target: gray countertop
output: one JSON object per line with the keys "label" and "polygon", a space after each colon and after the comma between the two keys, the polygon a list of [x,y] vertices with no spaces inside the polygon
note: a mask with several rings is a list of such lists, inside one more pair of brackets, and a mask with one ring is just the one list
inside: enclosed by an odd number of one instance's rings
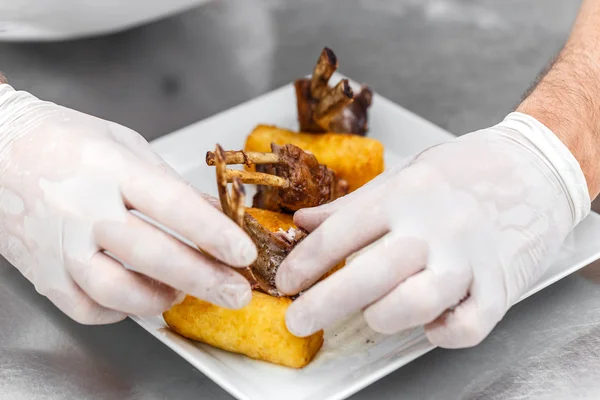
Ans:
{"label": "gray countertop", "polygon": [[[458,135],[496,123],[514,106],[534,77],[564,42],[580,2],[561,0],[236,0],[222,0],[166,20],[112,36],[64,43],[36,44],[0,44],[0,67],[15,87],[28,90],[43,98],[127,125],[152,139],[278,87],[309,71],[324,44],[333,48],[340,58],[342,73],[370,84],[377,92]],[[600,398],[600,265],[591,265],[514,307],[486,341],[476,348],[457,351],[435,350],[355,395],[352,399],[523,399]],[[131,321],[100,327],[81,326],[68,319],[37,293],[18,271],[2,260],[0,264],[0,399],[230,399],[229,395]]]}

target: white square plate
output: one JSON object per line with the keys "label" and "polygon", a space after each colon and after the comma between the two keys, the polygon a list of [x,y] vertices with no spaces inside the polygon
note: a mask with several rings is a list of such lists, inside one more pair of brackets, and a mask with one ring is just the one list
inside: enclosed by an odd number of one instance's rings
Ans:
{"label": "white square plate", "polygon": [[[161,317],[133,319],[139,324],[235,397],[244,400],[306,400],[310,399],[337,400],[347,397],[433,349],[420,329],[386,337],[371,333],[359,316],[326,330],[325,345],[312,364],[301,370],[293,370],[250,359],[187,340],[169,331]],[[205,165],[205,152],[213,149],[217,142],[227,149],[242,149],[247,136],[257,124],[270,124],[297,130],[295,94],[292,84],[272,92],[159,139],[151,145],[171,166],[202,191],[216,196],[216,184],[213,169]],[[370,114],[370,137],[378,139],[386,146],[386,165],[433,145],[453,138],[451,134],[382,97],[375,95]],[[542,289],[600,257],[600,216],[593,214],[580,224],[565,244],[559,257],[546,275],[524,298]],[[339,80],[341,74],[332,79]]]}

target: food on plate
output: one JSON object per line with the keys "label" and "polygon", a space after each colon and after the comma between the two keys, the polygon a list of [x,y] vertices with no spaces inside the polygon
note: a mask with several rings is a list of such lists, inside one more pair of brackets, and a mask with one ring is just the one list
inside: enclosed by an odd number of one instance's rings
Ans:
{"label": "food on plate", "polygon": [[[236,164],[255,165],[256,172],[230,170],[226,170],[228,181],[238,176],[243,183],[253,183],[258,185],[258,190],[252,202],[255,208],[281,212],[294,212],[300,209],[318,206],[332,201],[348,193],[348,183],[343,179],[338,178],[334,171],[317,161],[316,157],[291,144],[281,146],[273,143],[271,147],[272,153],[234,151],[224,152],[225,163],[229,165]],[[207,164],[214,165],[215,161],[215,153],[209,152],[207,156]]]}
{"label": "food on plate", "polygon": [[[246,208],[246,213],[253,217],[263,227],[271,232],[276,233],[289,232],[291,229],[296,230],[300,229],[293,223],[293,214],[286,214],[255,208]],[[345,261],[343,261],[322,276],[321,281],[339,270],[345,265]]]}
{"label": "food on plate", "polygon": [[[352,192],[365,184],[384,171],[384,147],[381,142],[374,139],[351,134],[325,133],[317,135],[306,133],[299,133],[267,125],[258,125],[247,138],[244,150],[246,152],[259,152],[263,153],[270,152],[272,143],[279,145],[292,144],[315,156],[319,163],[323,164],[333,171],[339,179],[345,180],[348,184],[348,191]],[[246,167],[247,170],[255,170],[253,163]]]}
{"label": "food on plate", "polygon": [[[305,338],[296,337],[287,331],[285,323],[285,313],[292,299],[284,296],[275,287],[275,275],[280,264],[290,251],[306,236],[307,232],[295,225],[291,215],[257,208],[245,209],[244,204],[245,195],[241,176],[231,176],[226,163],[229,156],[229,161],[238,161],[240,156],[257,161],[260,156],[253,154],[242,154],[238,152],[226,152],[218,145],[215,151],[207,156],[207,163],[215,166],[219,196],[223,212],[246,231],[256,244],[258,252],[257,260],[249,267],[241,272],[249,281],[253,290],[253,298],[249,305],[240,310],[229,310],[189,296],[180,304],[173,307],[163,314],[165,321],[173,331],[190,339],[200,341],[225,350],[246,355],[246,356],[295,368],[300,368],[308,364],[314,357],[323,344],[323,331]],[[232,191],[228,191],[228,181],[232,182]],[[340,264],[334,270],[341,268],[344,264]]]}
{"label": "food on plate", "polygon": [[[253,297],[249,305],[239,310],[226,309],[190,296],[164,313],[164,320],[173,331],[187,338],[205,343],[224,350],[245,355],[252,358],[294,368],[302,368],[311,362],[323,344],[323,330],[304,338],[294,336],[286,329],[285,314],[294,297],[289,297],[278,291],[275,280],[278,268],[291,251],[307,236],[308,232],[293,223],[293,213],[297,210],[326,204],[362,186],[384,171],[384,147],[378,140],[364,137],[367,131],[367,111],[371,103],[372,93],[365,85],[356,97],[345,79],[331,89],[328,82],[337,68],[337,58],[330,49],[324,48],[311,79],[300,79],[295,82],[299,121],[302,132],[294,132],[272,126],[259,125],[248,136],[243,150],[226,151],[217,144],[215,151],[206,153],[206,164],[215,167],[218,193],[222,211],[237,224],[251,237],[257,248],[257,260],[247,268],[237,270],[250,282]],[[246,208],[244,184],[258,185],[252,208]],[[342,262],[321,278],[326,278],[344,266],[346,262]],[[244,169],[229,169],[227,165],[244,165]]]}
{"label": "food on plate", "polygon": [[355,134],[365,136],[368,130],[368,110],[372,103],[372,90],[363,84],[359,93],[355,95],[347,79],[342,80],[332,88],[329,84],[329,80],[338,67],[338,59],[332,50],[326,47],[321,54],[310,78],[297,79],[294,84],[296,93],[297,108],[300,131],[308,133],[318,133],[331,132]]}
{"label": "food on plate", "polygon": [[292,300],[286,297],[274,297],[254,290],[252,301],[241,310],[232,310],[220,307],[187,295],[183,302],[164,313],[163,317],[172,330],[185,337],[231,352],[245,355],[251,358],[269,362],[293,368],[302,368],[311,362],[322,346],[324,336],[322,331],[305,338],[296,337],[287,330],[285,322],[285,314]]}
{"label": "food on plate", "polygon": [[[264,226],[253,216],[245,211],[245,193],[240,176],[230,177],[231,170],[227,169],[226,154],[221,147],[217,146],[214,155],[214,164],[216,173],[219,198],[223,212],[247,232],[257,246],[258,255],[256,261],[244,271],[246,277],[254,289],[260,289],[266,293],[277,297],[281,296],[275,285],[275,277],[278,266],[297,244],[306,237],[307,232],[302,229],[292,226],[286,230],[280,229],[274,232]],[[228,190],[227,185],[230,180],[233,184],[231,194]],[[270,214],[270,223],[274,222],[275,216]],[[246,171],[238,171],[243,173],[252,174]],[[264,180],[261,184],[269,184]],[[210,163],[209,156],[206,160]]]}

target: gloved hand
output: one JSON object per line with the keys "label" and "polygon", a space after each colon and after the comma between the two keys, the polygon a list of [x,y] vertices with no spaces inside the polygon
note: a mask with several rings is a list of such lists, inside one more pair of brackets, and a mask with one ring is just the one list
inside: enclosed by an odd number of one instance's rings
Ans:
{"label": "gloved hand", "polygon": [[532,117],[519,113],[512,113],[501,123],[491,128],[475,132],[431,148],[413,157],[406,166],[391,169],[361,189],[328,205],[299,211],[295,216],[296,223],[312,232],[285,260],[277,274],[277,286],[284,293],[295,294],[309,286],[339,261],[360,250],[345,267],[307,291],[292,304],[287,313],[287,327],[297,336],[306,336],[342,318],[363,310],[366,321],[374,331],[388,334],[423,325],[432,344],[448,348],[473,346],[482,341],[520,296],[541,277],[568,234],[590,211],[590,200],[585,179],[576,159],[551,131]]}
{"label": "gloved hand", "polygon": [[[251,299],[251,291],[246,279],[225,264],[237,267],[248,266],[256,256],[256,249],[252,241],[242,230],[171,170],[140,135],[125,127],[46,102],[4,84],[0,88],[0,252],[32,282],[38,291],[76,321],[88,324],[116,322],[128,315],[156,315],[181,300],[183,292],[229,308],[241,308]],[[209,258],[155,226],[163,226],[187,239],[217,259]],[[134,210],[149,217],[151,224],[128,210]]]}

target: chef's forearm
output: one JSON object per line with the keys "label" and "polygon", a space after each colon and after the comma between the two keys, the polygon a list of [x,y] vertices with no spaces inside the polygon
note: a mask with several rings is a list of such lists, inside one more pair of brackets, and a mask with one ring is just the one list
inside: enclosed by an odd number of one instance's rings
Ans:
{"label": "chef's forearm", "polygon": [[593,200],[600,192],[600,0],[584,0],[570,37],[565,46],[550,69],[533,90],[516,110],[533,116],[552,130],[570,150],[579,162],[586,178],[590,195]]}
{"label": "chef's forearm", "polygon": [[0,71],[0,84],[8,83],[7,82],[7,80],[6,79]]}

